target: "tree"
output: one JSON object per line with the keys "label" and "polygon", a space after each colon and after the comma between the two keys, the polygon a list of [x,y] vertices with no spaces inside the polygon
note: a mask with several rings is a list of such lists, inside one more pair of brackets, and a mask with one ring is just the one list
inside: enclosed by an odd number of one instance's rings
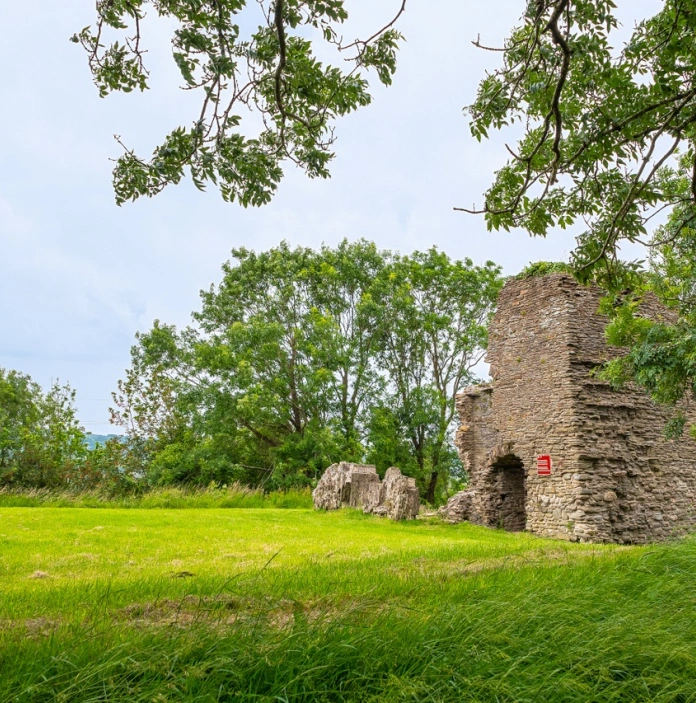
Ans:
{"label": "tree", "polygon": [[[612,32],[618,27],[612,0],[530,0],[520,25],[514,29],[501,51],[503,66],[481,81],[476,101],[469,107],[472,134],[480,140],[491,131],[520,123],[525,132],[487,193],[482,210],[490,229],[522,227],[535,236],[545,236],[553,227],[583,226],[570,261],[580,281],[600,283],[614,300],[605,308],[617,318],[609,331],[611,341],[632,346],[631,356],[610,366],[607,376],[618,382],[631,378],[650,390],[656,399],[674,403],[695,388],[694,321],[689,292],[693,283],[690,265],[696,219],[696,0],[665,0],[660,11],[637,24],[627,44],[618,53],[611,45]],[[640,298],[648,291],[656,292],[676,311],[676,324],[651,322],[638,316]],[[620,261],[621,242],[643,242],[652,252],[652,272],[646,276],[640,262]],[[668,225],[649,232],[653,219],[660,213],[668,214]]]}
{"label": "tree", "polygon": [[371,455],[378,464],[390,455],[380,456],[385,447],[384,433],[395,432],[395,437],[389,439],[396,458],[404,454],[404,439],[409,443],[410,454],[425,485],[425,499],[434,503],[439,478],[462,470],[452,441],[456,394],[474,380],[473,369],[482,358],[487,342],[487,326],[501,285],[500,268],[489,261],[484,267],[474,266],[471,260],[451,261],[447,255],[434,249],[397,258],[385,269],[380,303],[383,307],[384,330],[381,339],[379,358],[388,382],[385,398],[372,420],[370,438],[373,448]]}
{"label": "tree", "polygon": [[[343,0],[188,0],[96,0],[97,21],[94,27],[87,27],[71,38],[87,51],[90,69],[101,98],[113,91],[147,90],[149,74],[145,64],[144,31],[149,21],[175,21],[178,25],[172,36],[173,57],[183,80],[183,89],[199,94],[202,107],[189,126],[174,129],[148,160],[138,156],[118,139],[124,150],[114,170],[114,186],[117,203],[157,194],[169,184],[181,182],[187,168],[195,185],[202,190],[208,181],[219,187],[223,199],[247,206],[268,203],[282,178],[282,162],[290,160],[312,177],[327,177],[334,139],[335,119],[371,102],[368,83],[360,71],[374,71],[382,84],[389,85],[396,67],[396,53],[401,34],[393,27],[406,8],[406,0],[395,0],[395,16],[369,38],[346,43],[339,32],[348,15]],[[314,55],[310,36],[333,47],[343,69],[321,63]],[[250,128],[241,117],[247,111],[258,113]],[[160,19],[146,18],[148,8]]]}
{"label": "tree", "polygon": [[384,254],[368,242],[343,243],[335,250],[324,247],[318,252],[300,248],[292,250],[286,244],[258,255],[242,249],[232,252],[239,265],[225,265],[222,285],[203,294],[203,306],[195,318],[202,332],[198,358],[199,369],[214,370],[216,402],[227,406],[237,424],[259,439],[278,471],[295,475],[299,470],[314,479],[328,464],[333,455],[358,460],[362,452],[359,427],[365,408],[381,384],[373,368],[371,354],[378,327],[375,320],[379,313],[370,294],[373,279],[384,266]]}
{"label": "tree", "polygon": [[[604,301],[604,310],[613,317],[607,331],[608,341],[613,344],[630,348],[628,353],[608,363],[601,375],[617,387],[633,380],[646,389],[656,401],[673,406],[681,406],[692,399],[696,391],[696,228],[683,226],[683,213],[676,213],[654,234],[648,271],[639,285],[625,292],[619,305],[615,296]],[[670,311],[659,320],[647,319],[641,315],[641,302],[646,294],[655,294]],[[686,425],[686,417],[682,407],[675,411],[666,429],[668,436],[680,436]],[[690,432],[696,438],[696,426],[691,425]],[[682,178],[682,187],[687,188],[687,178]]]}
{"label": "tree", "polygon": [[[112,394],[114,407],[110,408],[110,421],[125,430],[125,439],[111,444],[105,453],[109,456],[117,456],[122,471],[132,482],[147,476],[151,481],[153,474],[172,473],[161,461],[157,468],[153,468],[152,461],[169,446],[181,442],[187,435],[187,428],[189,420],[179,400],[179,395],[186,387],[177,374],[172,374],[170,369],[179,364],[180,348],[175,340],[176,334],[174,328],[155,322],[152,330],[146,335],[135,335],[139,343],[131,347],[131,367],[127,369],[125,379],[117,381],[117,391]],[[191,468],[184,465],[178,466],[177,475],[191,474]]]}
{"label": "tree", "polygon": [[[179,333],[172,327],[156,323],[151,333],[139,336],[139,344],[132,350],[133,364],[115,399],[119,408],[113,419],[135,437],[142,437],[158,456],[154,461],[155,469],[165,448],[176,444],[180,466],[193,466],[190,461],[181,461],[183,436],[190,438],[189,457],[206,443],[216,457],[228,457],[227,469],[207,478],[258,483],[271,477],[274,485],[311,481],[336,457],[359,460],[362,455],[361,430],[367,406],[383,383],[373,364],[378,310],[369,294],[374,278],[384,268],[384,255],[372,243],[342,244],[335,249],[291,249],[285,244],[259,255],[244,249],[233,250],[234,263],[223,266],[223,282],[202,293],[202,309],[194,314],[196,325]],[[200,465],[187,475],[180,471],[174,480],[202,480]],[[173,474],[153,476],[153,480],[169,480]]]}
{"label": "tree", "polygon": [[330,463],[341,460],[361,461],[374,456],[382,471],[394,463],[422,481],[427,495],[434,500],[438,477],[461,468],[448,436],[454,413],[454,393],[468,380],[485,344],[485,324],[501,282],[497,266],[474,267],[470,261],[454,262],[435,250],[405,258],[378,249],[371,242],[342,242],[337,248],[322,247],[319,251],[281,246],[259,254],[243,249],[233,250],[234,263],[225,264],[221,283],[202,293],[202,308],[194,314],[195,325],[181,331],[159,323],[133,347],[133,364],[115,397],[118,406],[112,417],[146,448],[144,470],[152,483],[234,481],[278,487],[312,483]]}
{"label": "tree", "polygon": [[50,390],[44,394],[39,385],[32,381],[30,377],[15,371],[0,368],[0,484],[42,488],[79,485],[81,480],[80,468],[87,454],[83,432],[75,417],[74,398],[76,393],[67,385],[53,384]]}

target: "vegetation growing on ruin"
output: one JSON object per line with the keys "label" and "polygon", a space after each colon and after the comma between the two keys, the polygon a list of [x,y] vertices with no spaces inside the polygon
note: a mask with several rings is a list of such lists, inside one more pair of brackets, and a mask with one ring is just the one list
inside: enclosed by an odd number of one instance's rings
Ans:
{"label": "vegetation growing on ruin", "polygon": [[543,276],[555,273],[567,273],[572,274],[573,270],[571,266],[564,262],[552,262],[540,261],[528,265],[518,274],[513,278],[520,279],[524,279]]}
{"label": "vegetation growing on ruin", "polygon": [[422,521],[398,524],[354,512],[250,511],[41,510],[0,508],[2,558],[0,574],[0,699],[29,703],[48,700],[77,701],[398,701],[689,701],[696,695],[695,616],[696,543],[691,540],[650,548],[574,545],[471,526]]}

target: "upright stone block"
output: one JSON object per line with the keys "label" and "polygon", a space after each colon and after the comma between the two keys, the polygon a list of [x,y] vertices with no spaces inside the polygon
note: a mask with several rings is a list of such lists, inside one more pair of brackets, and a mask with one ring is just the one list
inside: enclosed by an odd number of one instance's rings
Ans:
{"label": "upright stone block", "polygon": [[392,467],[387,472],[384,483],[381,482],[374,466],[353,464],[343,462],[330,466],[323,475],[313,493],[314,504],[316,509],[334,510],[344,506],[362,508],[364,512],[388,516],[395,520],[412,519],[416,517],[420,508],[419,493],[414,479],[403,476],[398,468]]}
{"label": "upright stone block", "polygon": [[355,471],[350,474],[350,496],[348,502],[348,506],[356,508],[360,508],[371,505],[374,499],[374,491],[371,490],[372,486],[379,486],[380,480],[375,468],[371,467],[374,470],[371,472]]}

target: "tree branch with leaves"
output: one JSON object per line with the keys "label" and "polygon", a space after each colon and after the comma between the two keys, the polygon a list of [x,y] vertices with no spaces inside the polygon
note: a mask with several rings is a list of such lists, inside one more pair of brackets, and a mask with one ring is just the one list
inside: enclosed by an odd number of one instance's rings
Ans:
{"label": "tree branch with leaves", "polygon": [[[158,19],[174,19],[178,25],[171,39],[173,55],[183,81],[183,89],[201,94],[201,108],[189,126],[176,127],[148,159],[140,157],[117,136],[124,152],[116,162],[113,179],[117,204],[158,193],[168,185],[179,183],[187,172],[201,191],[209,182],[218,187],[223,198],[246,206],[266,204],[272,197],[283,175],[283,163],[289,160],[312,177],[327,177],[335,140],[334,125],[336,119],[372,102],[364,72],[375,71],[380,82],[388,86],[396,69],[396,54],[401,36],[394,26],[406,9],[406,0],[396,4],[394,16],[366,40],[345,41],[339,31],[349,15],[342,0],[125,0],[97,0],[97,22],[71,37],[86,50],[89,66],[101,98],[115,91],[147,90],[149,83],[144,36],[147,24]],[[320,62],[313,54],[312,35],[334,48],[342,68]]]}
{"label": "tree branch with leaves", "polygon": [[622,241],[643,242],[656,207],[679,208],[686,200],[676,189],[678,154],[686,155],[694,188],[686,197],[696,199],[696,38],[696,2],[692,0],[666,0],[660,13],[637,24],[625,47],[617,54],[610,41],[618,25],[612,0],[536,0],[529,2],[521,25],[514,29],[503,50],[503,66],[482,80],[476,100],[468,109],[472,134],[480,140],[492,130],[522,123],[525,131],[516,148],[507,147],[511,158],[498,173],[481,209],[457,208],[485,215],[489,229],[525,228],[530,234],[544,236],[554,227],[566,228],[578,222],[583,228],[572,256],[576,271],[582,280],[600,279],[613,289],[623,288],[637,267],[623,265],[618,254]]}

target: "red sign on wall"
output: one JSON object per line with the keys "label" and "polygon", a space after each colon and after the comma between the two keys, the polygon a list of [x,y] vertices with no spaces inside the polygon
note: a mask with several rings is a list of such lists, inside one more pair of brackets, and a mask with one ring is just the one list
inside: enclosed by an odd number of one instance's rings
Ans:
{"label": "red sign on wall", "polygon": [[537,469],[538,475],[543,476],[547,476],[551,475],[552,471],[552,461],[550,455],[542,455],[537,457]]}

